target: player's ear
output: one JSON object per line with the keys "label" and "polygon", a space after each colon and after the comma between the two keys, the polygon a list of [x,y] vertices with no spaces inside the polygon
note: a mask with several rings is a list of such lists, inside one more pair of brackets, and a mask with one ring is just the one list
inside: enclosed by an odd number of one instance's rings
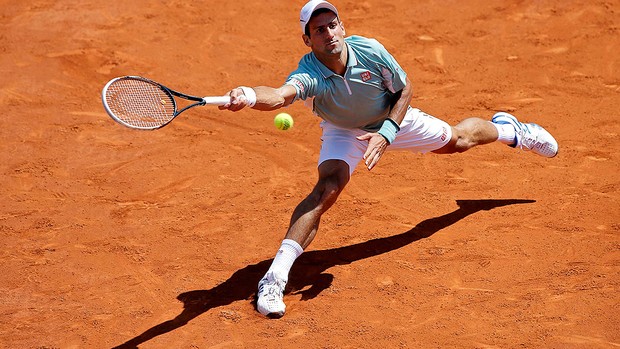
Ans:
{"label": "player's ear", "polygon": [[343,36],[346,32],[345,27],[343,22],[341,20],[339,23],[342,29],[343,32]]}
{"label": "player's ear", "polygon": [[303,40],[305,45],[309,47],[311,47],[311,42],[309,36],[308,36],[304,34],[302,34],[302,40]]}

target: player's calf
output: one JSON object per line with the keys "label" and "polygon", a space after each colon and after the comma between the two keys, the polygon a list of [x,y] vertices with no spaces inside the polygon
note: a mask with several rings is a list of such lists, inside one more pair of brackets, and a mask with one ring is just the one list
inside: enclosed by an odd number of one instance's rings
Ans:
{"label": "player's calf", "polygon": [[469,118],[462,121],[451,129],[452,133],[451,140],[443,147],[433,152],[440,154],[462,153],[476,146],[490,143],[496,141],[498,137],[497,129],[487,121],[479,118]]}

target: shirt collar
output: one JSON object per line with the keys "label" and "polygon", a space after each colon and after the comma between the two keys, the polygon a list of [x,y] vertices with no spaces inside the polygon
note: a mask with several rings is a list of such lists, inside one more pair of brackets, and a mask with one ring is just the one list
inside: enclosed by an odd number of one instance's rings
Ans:
{"label": "shirt collar", "polygon": [[[312,53],[312,56],[320,70],[324,78],[328,78],[337,74],[328,68]],[[349,44],[345,41],[344,43],[347,49],[348,54],[347,61],[347,69],[356,66],[358,62],[354,52]]]}

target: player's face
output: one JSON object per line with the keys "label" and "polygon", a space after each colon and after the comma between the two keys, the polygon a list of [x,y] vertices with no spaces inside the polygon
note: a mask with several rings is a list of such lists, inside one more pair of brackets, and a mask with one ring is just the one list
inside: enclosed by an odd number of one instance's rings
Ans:
{"label": "player's face", "polygon": [[304,35],[304,41],[315,53],[322,54],[328,54],[333,55],[341,53],[344,47],[344,38],[345,32],[343,24],[339,20],[337,16],[332,12],[324,12],[311,19],[308,23],[309,36]]}

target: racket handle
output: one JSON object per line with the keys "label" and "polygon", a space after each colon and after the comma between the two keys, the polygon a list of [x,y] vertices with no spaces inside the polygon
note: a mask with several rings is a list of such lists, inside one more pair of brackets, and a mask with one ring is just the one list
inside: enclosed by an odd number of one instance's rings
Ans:
{"label": "racket handle", "polygon": [[216,97],[204,97],[203,100],[206,104],[206,105],[210,105],[221,106],[226,104],[230,102],[230,96],[221,96]]}

